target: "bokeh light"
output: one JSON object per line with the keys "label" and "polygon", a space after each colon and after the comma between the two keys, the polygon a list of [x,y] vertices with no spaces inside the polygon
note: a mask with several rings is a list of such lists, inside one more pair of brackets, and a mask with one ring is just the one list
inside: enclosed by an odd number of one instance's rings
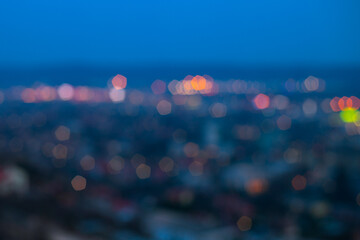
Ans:
{"label": "bokeh light", "polygon": [[110,99],[114,102],[116,103],[123,102],[125,99],[126,94],[125,90],[121,89],[116,89],[114,88],[110,90],[109,95]]}
{"label": "bokeh light", "polygon": [[152,92],[155,94],[163,94],[165,92],[166,88],[166,83],[164,81],[160,80],[155,80],[151,85]]}
{"label": "bokeh light", "polygon": [[227,108],[226,105],[225,105],[221,103],[216,103],[212,105],[211,105],[209,110],[212,117],[216,118],[220,118],[225,117],[227,112]]}
{"label": "bokeh light", "polygon": [[95,160],[92,156],[88,155],[84,156],[80,161],[80,164],[83,170],[85,171],[89,171],[94,169],[95,167]]}
{"label": "bokeh light", "polygon": [[161,100],[157,105],[157,111],[158,111],[160,115],[166,115],[170,114],[172,109],[172,105],[169,101],[165,100]]}
{"label": "bokeh light", "polygon": [[319,79],[313,76],[310,76],[304,80],[304,84],[307,91],[309,91],[309,92],[318,90],[319,86]]}
{"label": "bokeh light", "polygon": [[114,156],[108,163],[108,169],[110,173],[115,174],[119,173],[124,167],[125,163],[125,161],[122,157],[118,156]]}
{"label": "bokeh light", "polygon": [[270,103],[270,99],[267,95],[263,94],[258,94],[254,99],[253,101],[255,105],[256,108],[259,109],[265,109],[269,107]]}
{"label": "bokeh light", "polygon": [[57,91],[60,99],[66,101],[70,100],[74,97],[75,91],[73,86],[65,83],[60,86],[59,86]]}
{"label": "bokeh light", "polygon": [[291,182],[294,189],[298,191],[301,190],[305,189],[307,184],[307,180],[304,176],[300,175],[296,175],[292,180]]}
{"label": "bokeh light", "polygon": [[358,110],[351,108],[344,108],[340,113],[340,117],[343,122],[347,123],[351,123],[359,121],[360,117]]}
{"label": "bokeh light", "polygon": [[71,184],[74,190],[77,191],[81,191],[85,189],[87,184],[87,182],[85,178],[82,176],[78,175],[76,176],[71,180]]}
{"label": "bokeh light", "polygon": [[145,164],[140,164],[136,169],[136,173],[139,179],[145,179],[149,178],[151,174],[151,170],[150,166],[149,166]]}
{"label": "bokeh light", "polygon": [[252,219],[250,217],[246,216],[243,216],[239,218],[237,222],[237,225],[241,232],[242,231],[249,231],[252,227]]}
{"label": "bokeh light", "polygon": [[65,141],[69,140],[70,136],[70,129],[64,126],[59,126],[55,131],[55,135],[57,139],[57,140],[61,141]]}
{"label": "bokeh light", "polygon": [[199,91],[206,89],[206,79],[204,77],[197,75],[191,79],[191,86],[192,86],[194,90]]}
{"label": "bokeh light", "polygon": [[159,166],[162,171],[167,173],[172,171],[174,167],[174,162],[171,158],[167,157],[162,158],[159,162]]}
{"label": "bokeh light", "polygon": [[127,78],[122,75],[118,74],[116,76],[112,78],[112,84],[114,88],[118,90],[123,89],[126,87],[127,83]]}

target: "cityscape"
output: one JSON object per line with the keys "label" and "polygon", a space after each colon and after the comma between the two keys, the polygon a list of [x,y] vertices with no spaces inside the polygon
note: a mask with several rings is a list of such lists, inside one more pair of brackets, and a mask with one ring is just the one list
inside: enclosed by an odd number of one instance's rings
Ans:
{"label": "cityscape", "polygon": [[3,239],[237,239],[360,239],[360,183],[359,168],[360,100],[354,96],[327,96],[326,81],[314,76],[301,80],[288,79],[274,91],[263,82],[239,80],[217,81],[207,75],[185,76],[183,80],[164,81],[155,79],[146,91],[127,88],[127,77],[118,74],[108,79],[106,88],[75,86],[65,83],[58,86],[38,85],[30,88],[14,87],[1,91],[0,146],[2,161],[0,167],[1,231]]}
{"label": "cityscape", "polygon": [[0,0],[0,240],[360,240],[360,0],[257,0],[253,1],[235,0],[154,0],[148,1],[98,0]]}

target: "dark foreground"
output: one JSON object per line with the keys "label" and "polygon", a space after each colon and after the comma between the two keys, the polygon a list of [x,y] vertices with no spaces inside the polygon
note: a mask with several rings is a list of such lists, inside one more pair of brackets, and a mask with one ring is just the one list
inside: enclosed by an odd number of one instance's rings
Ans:
{"label": "dark foreground", "polygon": [[157,97],[136,92],[121,103],[76,103],[55,101],[47,103],[4,102],[0,107],[0,239],[131,239],[181,240],[204,239],[360,239],[360,135],[355,123],[342,123],[338,113],[331,112],[328,99],[317,95],[279,97],[271,96],[271,105],[263,110],[256,109],[248,96],[227,94],[211,97],[197,95],[172,97],[168,96]]}

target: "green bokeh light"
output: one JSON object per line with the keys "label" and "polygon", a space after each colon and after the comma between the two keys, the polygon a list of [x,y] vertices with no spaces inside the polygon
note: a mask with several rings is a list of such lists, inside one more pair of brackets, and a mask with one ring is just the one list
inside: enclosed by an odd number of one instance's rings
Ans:
{"label": "green bokeh light", "polygon": [[349,123],[358,121],[360,116],[359,117],[359,112],[355,109],[351,108],[347,108],[340,112],[340,118],[341,118],[343,122]]}

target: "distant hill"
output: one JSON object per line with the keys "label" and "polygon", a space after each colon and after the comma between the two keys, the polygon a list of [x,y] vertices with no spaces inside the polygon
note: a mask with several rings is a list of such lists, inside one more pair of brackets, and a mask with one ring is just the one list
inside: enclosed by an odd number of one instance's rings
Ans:
{"label": "distant hill", "polygon": [[254,67],[246,68],[241,66],[221,65],[169,65],[152,66],[148,65],[136,66],[105,66],[77,65],[63,65],[48,67],[20,68],[0,68],[0,88],[6,88],[16,85],[31,86],[37,82],[53,85],[58,85],[65,82],[75,85],[84,85],[105,87],[109,79],[116,74],[122,74],[128,78],[128,88],[149,88],[151,82],[158,78],[167,81],[175,79],[181,79],[188,75],[200,75],[207,74],[218,80],[240,79],[249,80],[266,81],[275,84],[285,81],[289,78],[293,78],[297,80],[301,80],[311,75],[324,79],[327,83],[327,92],[332,92],[336,94],[351,94],[355,95],[360,94],[360,68],[308,68],[294,67],[288,68],[266,67]]}

